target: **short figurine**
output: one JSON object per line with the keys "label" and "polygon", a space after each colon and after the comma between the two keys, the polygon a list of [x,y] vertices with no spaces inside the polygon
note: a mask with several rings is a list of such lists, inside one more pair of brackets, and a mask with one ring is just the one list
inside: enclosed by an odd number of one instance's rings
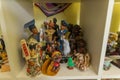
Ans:
{"label": "short figurine", "polygon": [[68,58],[67,66],[68,64],[67,68],[71,70],[72,68],[73,70],[74,64],[74,63],[71,57]]}
{"label": "short figurine", "polygon": [[75,54],[76,56],[75,60],[74,58],[75,64],[75,66],[82,71],[86,71],[87,69],[90,65],[90,57],[88,53],[84,54],[79,53]]}
{"label": "short figurine", "polygon": [[41,69],[39,65],[37,63],[35,59],[29,59],[28,61],[27,74],[31,76],[32,77],[34,77],[40,74],[41,73]]}

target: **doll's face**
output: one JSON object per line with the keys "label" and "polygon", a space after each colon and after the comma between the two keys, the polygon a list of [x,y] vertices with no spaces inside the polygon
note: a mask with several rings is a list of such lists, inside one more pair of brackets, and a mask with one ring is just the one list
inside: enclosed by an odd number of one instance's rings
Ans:
{"label": "doll's face", "polygon": [[33,34],[37,34],[38,32],[37,28],[36,27],[32,29]]}
{"label": "doll's face", "polygon": [[66,28],[66,26],[61,25],[61,30],[65,30]]}
{"label": "doll's face", "polygon": [[54,23],[50,20],[49,24],[49,28],[50,28],[54,27]]}

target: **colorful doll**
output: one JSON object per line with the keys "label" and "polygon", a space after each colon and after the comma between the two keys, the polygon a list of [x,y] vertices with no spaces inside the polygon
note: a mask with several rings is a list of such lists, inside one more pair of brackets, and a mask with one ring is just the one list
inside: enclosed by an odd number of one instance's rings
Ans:
{"label": "colorful doll", "polygon": [[29,76],[34,77],[40,74],[41,70],[41,65],[40,65],[38,60],[40,59],[38,59],[40,54],[37,53],[36,44],[37,46],[37,41],[35,39],[31,38],[30,39],[28,42],[28,44],[25,39],[23,39],[21,40],[21,44],[23,55],[24,59],[25,58],[27,66],[27,73]]}
{"label": "colorful doll", "polygon": [[35,20],[33,20],[29,22],[24,25],[24,28],[29,28],[29,29],[32,33],[33,34],[29,36],[28,40],[31,38],[33,38],[37,40],[39,43],[40,39],[40,34],[37,29],[35,25]]}
{"label": "colorful doll", "polygon": [[50,19],[49,25],[48,23],[49,28],[45,31],[46,35],[46,39],[47,43],[51,43],[53,39],[53,35],[55,32],[54,28],[53,30],[54,24]]}
{"label": "colorful doll", "polygon": [[53,27],[57,33],[58,29],[59,31],[59,25],[57,25],[57,19],[55,18],[53,18],[54,27]]}
{"label": "colorful doll", "polygon": [[67,29],[68,25],[66,21],[62,20],[61,23],[61,28],[58,32],[58,34],[59,40],[58,40],[60,43],[59,50],[60,50],[62,54],[64,54],[63,51],[63,45],[64,41],[63,41],[65,34],[69,31]]}
{"label": "colorful doll", "polygon": [[36,63],[36,59],[32,59],[32,58],[28,60],[27,75],[31,75],[29,76],[34,77],[40,74],[41,70],[41,69],[37,62]]}

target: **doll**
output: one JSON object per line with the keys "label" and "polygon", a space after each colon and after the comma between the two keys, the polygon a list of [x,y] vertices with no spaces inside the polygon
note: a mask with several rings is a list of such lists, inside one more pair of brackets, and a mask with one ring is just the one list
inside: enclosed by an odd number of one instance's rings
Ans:
{"label": "doll", "polygon": [[39,65],[37,64],[36,60],[31,58],[31,59],[28,60],[27,75],[31,75],[29,76],[34,77],[40,74],[41,73],[41,69]]}
{"label": "doll", "polygon": [[57,19],[55,18],[53,18],[54,27],[52,28],[57,32],[59,29],[59,25],[57,25]]}
{"label": "doll", "polygon": [[106,56],[108,56],[116,54],[117,41],[118,35],[116,33],[112,33],[112,31],[109,35],[108,41],[107,44]]}
{"label": "doll", "polygon": [[58,36],[59,38],[58,42],[60,43],[59,49],[63,55],[63,45],[64,41],[63,41],[65,34],[69,31],[67,29],[68,25],[66,21],[64,20],[62,20],[61,23],[61,28],[58,32]]}
{"label": "doll", "polygon": [[37,29],[35,25],[35,20],[33,20],[29,22],[24,25],[24,28],[29,28],[29,30],[33,33],[29,36],[28,40],[31,38],[33,38],[37,40],[39,43],[40,39],[40,34]]}
{"label": "doll", "polygon": [[53,39],[53,35],[55,32],[54,28],[53,30],[54,24],[50,19],[49,25],[48,23],[49,28],[45,31],[47,39],[46,38],[47,43],[51,43]]}

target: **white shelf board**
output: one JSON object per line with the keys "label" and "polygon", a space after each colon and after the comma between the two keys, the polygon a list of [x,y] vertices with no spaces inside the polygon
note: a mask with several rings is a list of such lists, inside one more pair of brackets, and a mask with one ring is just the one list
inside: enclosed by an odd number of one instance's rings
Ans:
{"label": "white shelf board", "polygon": [[102,78],[120,78],[120,68],[117,67],[113,65],[111,65],[110,69],[107,71],[103,70]]}
{"label": "white shelf board", "polygon": [[10,79],[11,77],[10,73],[11,74],[10,72],[0,72],[0,80],[3,79]]}
{"label": "white shelf board", "polygon": [[[75,68],[72,70],[70,70],[66,68],[66,64],[61,64],[61,68],[59,72],[58,71],[57,75],[53,76],[49,76],[42,74],[34,78],[37,79],[43,78],[46,79],[52,79],[50,80],[55,79],[55,80],[58,79],[97,79],[98,77],[96,73],[95,74],[93,67],[92,69],[92,65],[87,71],[81,71],[76,68]],[[19,79],[23,78],[26,79],[24,78],[28,79],[29,78],[30,80],[30,77],[26,75],[26,71],[25,73],[26,69],[25,71],[26,67],[25,66],[19,74],[18,74],[17,78],[21,78]]]}

